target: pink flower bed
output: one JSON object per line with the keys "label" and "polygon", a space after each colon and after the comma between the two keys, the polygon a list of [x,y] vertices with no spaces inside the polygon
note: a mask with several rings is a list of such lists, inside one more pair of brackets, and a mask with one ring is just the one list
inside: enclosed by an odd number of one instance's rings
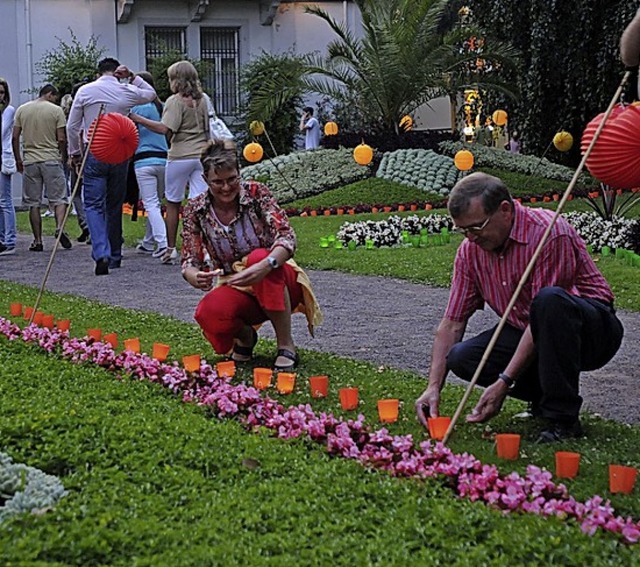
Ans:
{"label": "pink flower bed", "polygon": [[329,454],[355,460],[366,466],[386,471],[393,476],[420,478],[436,477],[442,480],[461,497],[482,502],[505,513],[522,512],[575,520],[584,532],[591,535],[601,530],[618,534],[624,542],[631,544],[640,541],[640,522],[617,515],[610,502],[597,495],[582,503],[570,496],[565,485],[554,483],[550,472],[530,464],[524,477],[514,472],[507,475],[501,474],[495,465],[486,465],[468,453],[456,454],[441,443],[423,442],[416,445],[411,435],[390,435],[385,427],[376,431],[366,424],[363,414],[352,420],[344,420],[327,413],[316,414],[310,404],[287,407],[268,397],[262,397],[256,388],[242,384],[231,384],[230,379],[218,377],[214,368],[203,361],[199,372],[188,373],[176,363],[162,363],[145,354],[126,352],[117,353],[108,343],[70,337],[68,333],[31,325],[23,329],[0,316],[0,333],[10,340],[18,340],[38,345],[48,353],[57,354],[73,362],[96,364],[120,376],[128,375],[134,378],[161,384],[182,397],[183,401],[209,407],[218,418],[236,418],[250,428],[269,428],[278,438],[287,439],[304,437],[326,447]]}

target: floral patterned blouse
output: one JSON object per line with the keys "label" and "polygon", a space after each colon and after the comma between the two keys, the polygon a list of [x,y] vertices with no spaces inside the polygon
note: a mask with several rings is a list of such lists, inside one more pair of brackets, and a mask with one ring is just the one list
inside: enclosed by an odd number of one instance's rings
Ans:
{"label": "floral patterned blouse", "polygon": [[208,191],[190,200],[184,209],[183,220],[182,271],[191,266],[201,270],[205,267],[205,249],[210,256],[212,269],[221,268],[225,275],[234,273],[232,265],[256,249],[261,248],[273,249],[277,246],[283,246],[293,257],[296,247],[296,236],[285,213],[277,203],[266,185],[253,181],[242,181],[239,196],[239,210],[235,219],[227,226],[220,223],[215,214],[211,195]]}

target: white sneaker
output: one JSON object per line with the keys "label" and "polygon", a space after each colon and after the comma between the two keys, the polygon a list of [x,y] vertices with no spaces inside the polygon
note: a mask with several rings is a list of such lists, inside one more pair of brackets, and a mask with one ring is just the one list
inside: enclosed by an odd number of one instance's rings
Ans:
{"label": "white sneaker", "polygon": [[147,248],[143,243],[139,243],[136,247],[136,250],[141,253],[149,254],[153,254],[155,250]]}
{"label": "white sneaker", "polygon": [[167,248],[166,249],[166,246],[162,247],[158,247],[154,252],[153,250],[152,254],[151,254],[153,258],[159,258],[163,256]]}
{"label": "white sneaker", "polygon": [[6,247],[5,245],[1,244],[0,245],[0,256],[14,255],[15,253],[15,247]]}
{"label": "white sneaker", "polygon": [[53,217],[54,215],[54,214],[51,210],[47,209],[41,215],[41,217]]}

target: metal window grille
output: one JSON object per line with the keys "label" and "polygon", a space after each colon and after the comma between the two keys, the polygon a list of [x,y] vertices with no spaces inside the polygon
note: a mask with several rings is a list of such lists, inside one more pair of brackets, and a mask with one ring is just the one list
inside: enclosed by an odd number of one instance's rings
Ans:
{"label": "metal window grille", "polygon": [[145,27],[145,56],[146,68],[149,68],[152,60],[162,56],[171,51],[178,51],[182,53],[186,56],[186,47],[185,28],[179,27]]}
{"label": "metal window grille", "polygon": [[203,27],[200,32],[201,59],[209,63],[205,76],[201,78],[204,89],[211,97],[217,112],[222,115],[233,115],[238,107],[239,95],[239,28]]}

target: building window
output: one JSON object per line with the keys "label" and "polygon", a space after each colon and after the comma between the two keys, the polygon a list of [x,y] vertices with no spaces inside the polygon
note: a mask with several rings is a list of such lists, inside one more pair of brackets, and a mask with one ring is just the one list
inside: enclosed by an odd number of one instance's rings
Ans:
{"label": "building window", "polygon": [[186,56],[186,49],[185,28],[179,27],[145,27],[145,57],[146,69],[150,68],[150,64],[152,60],[162,56],[171,51],[178,51]]}
{"label": "building window", "polygon": [[239,97],[239,49],[238,28],[212,28],[202,27],[200,33],[201,59],[209,63],[209,67],[206,76],[201,78],[204,89],[211,96],[217,112],[222,115],[233,115],[238,107]]}

